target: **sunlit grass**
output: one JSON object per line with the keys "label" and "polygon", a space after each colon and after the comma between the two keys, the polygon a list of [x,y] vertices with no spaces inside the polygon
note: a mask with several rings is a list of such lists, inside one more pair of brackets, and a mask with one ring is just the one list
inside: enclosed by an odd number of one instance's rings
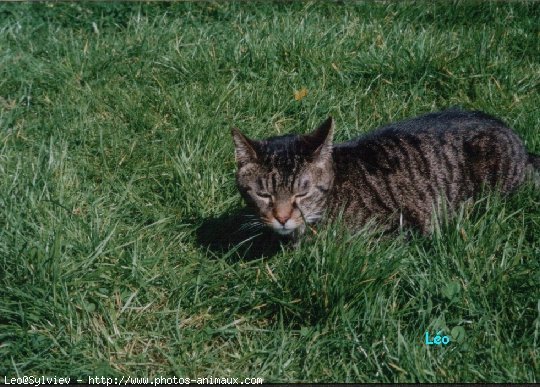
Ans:
{"label": "sunlit grass", "polygon": [[[234,125],[256,138],[286,133],[306,133],[330,114],[337,120],[336,141],[346,140],[388,122],[455,105],[494,113],[515,128],[532,152],[540,153],[540,51],[538,30],[539,2],[310,3],[202,3],[2,4],[0,10],[0,376],[53,375],[84,379],[88,376],[262,377],[266,382],[538,382],[540,331],[540,192],[529,183],[509,198],[488,194],[450,220],[444,218],[432,239],[415,235],[382,235],[370,228],[351,236],[340,224],[323,229],[295,249],[277,244],[273,236],[237,232],[244,218],[241,201],[234,185],[234,160],[229,128]],[[425,331],[457,336],[447,347],[427,347],[423,342]],[[306,88],[306,96],[295,99],[295,92]]]}

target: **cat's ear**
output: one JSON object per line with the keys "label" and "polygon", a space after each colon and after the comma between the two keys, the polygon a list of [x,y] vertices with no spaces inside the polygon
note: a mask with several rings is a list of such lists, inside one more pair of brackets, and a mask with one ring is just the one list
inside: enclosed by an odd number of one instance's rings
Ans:
{"label": "cat's ear", "polygon": [[248,163],[257,161],[257,156],[254,145],[254,141],[245,136],[240,130],[236,128],[232,128],[231,131],[235,147],[235,157],[237,164],[239,167]]}
{"label": "cat's ear", "polygon": [[313,144],[315,148],[314,155],[315,158],[326,160],[330,158],[332,153],[333,136],[334,128],[334,121],[332,117],[328,117],[316,130],[307,136],[309,142]]}

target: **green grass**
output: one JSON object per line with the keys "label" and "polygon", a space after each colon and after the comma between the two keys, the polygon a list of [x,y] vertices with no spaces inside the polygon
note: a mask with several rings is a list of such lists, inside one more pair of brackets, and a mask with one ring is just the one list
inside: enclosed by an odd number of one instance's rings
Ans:
{"label": "green grass", "polygon": [[[352,236],[337,223],[295,249],[277,246],[271,237],[261,236],[242,244],[246,236],[237,233],[242,203],[234,185],[235,166],[229,128],[234,124],[253,137],[308,132],[331,113],[337,121],[336,141],[346,140],[388,122],[455,105],[496,114],[516,129],[530,150],[540,154],[540,2],[461,2],[211,3],[122,4],[1,4],[0,18],[0,376],[32,375],[70,376],[84,380],[88,376],[261,377],[267,382],[400,382],[540,381],[540,191],[529,183],[508,199],[488,194],[453,219],[444,221],[432,238],[381,235],[369,229]],[[453,341],[445,348],[423,345],[425,332],[453,335]],[[292,93],[305,86],[309,93],[297,102]]]}

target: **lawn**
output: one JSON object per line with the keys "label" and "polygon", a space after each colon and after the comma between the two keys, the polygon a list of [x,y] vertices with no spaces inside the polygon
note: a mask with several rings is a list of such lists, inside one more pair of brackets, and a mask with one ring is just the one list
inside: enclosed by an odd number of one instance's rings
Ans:
{"label": "lawn", "polygon": [[[369,228],[353,235],[337,222],[295,248],[280,245],[271,234],[242,231],[244,208],[234,182],[235,165],[230,129],[233,124],[255,139],[286,133],[307,133],[330,114],[336,119],[336,141],[347,140],[389,122],[456,105],[482,110],[502,118],[520,134],[530,151],[540,154],[540,3],[536,2],[320,2],[80,3],[3,3],[0,11],[0,377],[54,376],[87,382],[89,377],[112,377],[259,378],[269,382],[540,382],[540,190],[529,182],[510,198],[487,193],[452,219],[442,218],[433,237],[382,234]],[[425,345],[425,333],[451,337],[448,345]]]}

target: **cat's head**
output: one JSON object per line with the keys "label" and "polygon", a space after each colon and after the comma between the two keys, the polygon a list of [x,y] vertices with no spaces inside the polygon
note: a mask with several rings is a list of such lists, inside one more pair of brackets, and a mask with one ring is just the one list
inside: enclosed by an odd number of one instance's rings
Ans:
{"label": "cat's head", "polygon": [[326,207],[327,198],[333,183],[334,173],[332,155],[332,141],[334,122],[329,117],[319,128],[307,135],[286,135],[258,141],[250,139],[244,135],[236,128],[232,129],[237,167],[236,181],[240,192],[247,203],[257,211],[260,218],[265,224],[281,235],[287,235],[296,231],[302,233],[305,229],[305,224],[315,223],[322,217]]}

